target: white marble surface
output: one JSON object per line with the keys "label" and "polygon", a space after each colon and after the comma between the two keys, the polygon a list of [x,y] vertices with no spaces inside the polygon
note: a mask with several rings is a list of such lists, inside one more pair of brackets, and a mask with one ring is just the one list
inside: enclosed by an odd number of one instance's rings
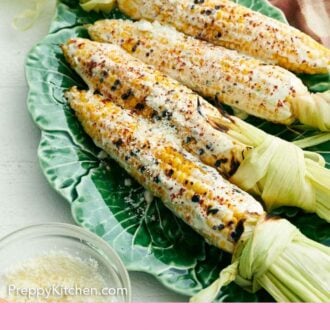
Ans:
{"label": "white marble surface", "polygon": [[[38,128],[33,123],[27,111],[26,104],[27,86],[24,74],[24,63],[26,55],[30,48],[47,33],[49,23],[53,15],[55,0],[49,1],[41,17],[31,29],[25,32],[20,32],[13,29],[11,23],[14,16],[25,8],[29,1],[21,0],[0,0],[0,7],[0,130],[0,237],[26,225],[47,222],[60,222],[73,223],[68,204],[58,194],[52,190],[43,176],[38,164],[37,151],[40,133]],[[173,293],[162,286],[152,277],[146,274],[130,272],[133,291],[133,301],[140,302],[170,302],[187,301],[187,298]]]}

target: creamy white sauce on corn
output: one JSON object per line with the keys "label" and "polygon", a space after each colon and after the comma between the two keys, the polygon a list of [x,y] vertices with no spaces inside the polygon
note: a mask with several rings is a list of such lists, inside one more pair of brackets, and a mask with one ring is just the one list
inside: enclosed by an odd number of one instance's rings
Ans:
{"label": "creamy white sauce on corn", "polygon": [[250,55],[261,58],[269,63],[278,64],[292,71],[310,73],[324,73],[328,71],[330,66],[330,51],[307,35],[288,25],[254,11],[228,0],[118,0],[119,7],[126,14],[135,19],[146,19],[152,21],[156,20],[166,24],[172,25],[184,33],[230,49],[235,49]]}
{"label": "creamy white sauce on corn", "polygon": [[[104,95],[123,107],[130,109],[162,125],[175,129],[188,150],[198,154],[202,161],[219,169],[225,176],[229,177],[234,174],[249,148],[229,136],[226,132],[232,123],[233,119],[220,114],[218,110],[193,92],[179,83],[148,66],[131,56],[117,45],[99,43],[84,39],[72,39],[63,46],[64,53],[68,61],[86,82],[91,89],[98,90]],[[223,125],[217,125],[215,129],[207,118],[221,118]]]}
{"label": "creamy white sauce on corn", "polygon": [[157,22],[151,23],[145,21],[133,22],[126,20],[105,20],[97,22],[88,29],[93,40],[104,42],[109,42],[117,44],[137,58],[163,72],[203,95],[259,117],[272,121],[284,124],[290,124],[296,119],[291,102],[297,95],[309,95],[308,90],[294,74],[278,66],[267,65],[260,61],[219,46],[215,46],[185,35],[168,26],[161,25]]}
{"label": "creamy white sauce on corn", "polygon": [[181,147],[179,142],[171,130],[152,123],[128,110],[125,110],[106,100],[99,95],[95,95],[90,92],[82,92],[74,88],[65,94],[87,134],[91,136],[96,145],[103,149],[113,158],[131,175],[154,195],[162,199],[166,206],[204,237],[210,243],[229,252],[233,252],[233,248],[244,231],[250,231],[258,220],[263,219],[265,215],[262,206],[248,194],[222,178],[216,170],[204,164]]}

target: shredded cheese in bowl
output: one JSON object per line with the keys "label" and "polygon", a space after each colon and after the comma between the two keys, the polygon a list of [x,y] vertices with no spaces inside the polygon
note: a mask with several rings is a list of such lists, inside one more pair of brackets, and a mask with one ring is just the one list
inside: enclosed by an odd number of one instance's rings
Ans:
{"label": "shredded cheese in bowl", "polygon": [[[117,301],[115,297],[111,296],[104,279],[99,272],[98,264],[94,259],[84,260],[65,253],[55,253],[32,258],[20,264],[11,267],[4,272],[2,276],[2,280],[3,286],[0,292],[0,297],[4,300],[10,302],[112,302]],[[107,290],[109,295],[105,295]]]}
{"label": "shredded cheese in bowl", "polygon": [[35,302],[39,303],[58,302],[94,302],[98,303],[107,302],[126,302],[130,300],[130,285],[128,275],[117,254],[103,241],[95,235],[75,226],[60,224],[43,225],[31,226],[11,234],[0,241],[0,302]]}

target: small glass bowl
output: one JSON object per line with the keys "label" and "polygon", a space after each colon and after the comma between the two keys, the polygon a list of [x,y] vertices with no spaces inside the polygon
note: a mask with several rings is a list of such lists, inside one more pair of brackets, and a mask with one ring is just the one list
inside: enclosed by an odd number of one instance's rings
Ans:
{"label": "small glass bowl", "polygon": [[[121,260],[115,251],[104,241],[94,234],[86,230],[73,225],[63,224],[46,223],[44,224],[34,225],[22,228],[6,236],[0,240],[0,279],[1,277],[1,272],[6,269],[18,266],[28,260],[49,254],[61,253],[84,260],[93,260],[97,262],[98,266],[98,273],[102,276],[107,287],[116,290],[111,292],[120,292],[120,294],[111,297],[114,302],[131,302],[131,287],[128,274]],[[4,285],[0,282],[0,286]]]}

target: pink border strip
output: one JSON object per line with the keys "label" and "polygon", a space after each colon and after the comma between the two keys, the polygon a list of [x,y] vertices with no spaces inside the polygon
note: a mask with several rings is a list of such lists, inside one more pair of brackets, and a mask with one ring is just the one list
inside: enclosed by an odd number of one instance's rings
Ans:
{"label": "pink border strip", "polygon": [[326,329],[328,322],[329,304],[144,304],[139,304],[36,304],[1,304],[0,311],[1,329],[40,329],[45,330],[80,329],[96,330],[105,329],[123,329],[164,330],[189,329],[210,330],[214,329],[227,330],[237,329],[244,330],[252,329],[273,330],[283,330]]}

